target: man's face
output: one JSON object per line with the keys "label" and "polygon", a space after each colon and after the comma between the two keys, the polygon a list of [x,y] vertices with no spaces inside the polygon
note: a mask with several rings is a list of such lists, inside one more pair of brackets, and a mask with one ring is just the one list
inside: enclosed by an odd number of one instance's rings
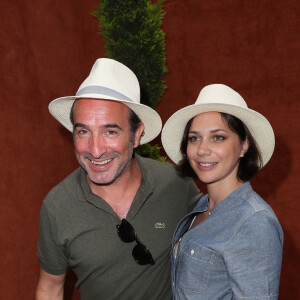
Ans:
{"label": "man's face", "polygon": [[75,104],[73,109],[74,129],[73,134],[74,138],[75,154],[80,164],[88,174],[88,178],[94,183],[99,184],[109,184],[119,177],[123,175],[131,161],[134,148],[139,145],[139,141],[143,128],[142,123],[135,134],[131,134],[129,120],[129,111],[128,107],[121,103],[107,100],[89,99],[78,99]]}

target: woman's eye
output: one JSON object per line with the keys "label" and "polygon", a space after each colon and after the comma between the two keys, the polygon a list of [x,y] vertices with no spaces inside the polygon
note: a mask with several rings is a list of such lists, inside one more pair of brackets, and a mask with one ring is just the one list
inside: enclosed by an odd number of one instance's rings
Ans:
{"label": "woman's eye", "polygon": [[214,136],[213,139],[216,141],[221,141],[225,140],[225,137],[224,136],[216,135],[218,136]]}
{"label": "woman's eye", "polygon": [[190,136],[189,138],[188,136],[188,141],[191,142],[195,142],[199,140],[199,137],[195,136]]}

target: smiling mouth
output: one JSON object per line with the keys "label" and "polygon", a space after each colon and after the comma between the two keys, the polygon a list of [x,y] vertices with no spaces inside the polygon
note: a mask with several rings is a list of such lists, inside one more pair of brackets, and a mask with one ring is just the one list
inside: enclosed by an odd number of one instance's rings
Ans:
{"label": "smiling mouth", "polygon": [[108,159],[103,161],[97,162],[99,161],[90,160],[92,164],[97,165],[104,165],[112,161],[112,159]]}
{"label": "smiling mouth", "polygon": [[217,164],[216,162],[214,163],[203,163],[199,162],[198,164],[203,167],[209,167],[213,166]]}

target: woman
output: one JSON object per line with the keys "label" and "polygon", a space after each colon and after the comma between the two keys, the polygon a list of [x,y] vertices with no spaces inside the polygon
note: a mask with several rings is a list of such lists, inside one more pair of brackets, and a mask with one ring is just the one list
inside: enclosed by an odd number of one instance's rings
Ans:
{"label": "woman", "polygon": [[250,300],[254,299],[273,300],[278,298],[278,291],[282,256],[283,234],[281,227],[271,207],[254,192],[249,181],[252,176],[269,161],[273,153],[275,142],[273,130],[267,119],[257,112],[248,108],[242,97],[232,89],[222,84],[214,84],[205,87],[200,93],[196,103],[177,111],[166,123],[162,132],[162,143],[167,154],[177,165],[178,170],[182,175],[196,176],[206,184],[208,194],[201,198],[190,214],[181,220],[174,234],[172,256],[172,283],[174,299],[201,299],[210,300],[245,299]]}

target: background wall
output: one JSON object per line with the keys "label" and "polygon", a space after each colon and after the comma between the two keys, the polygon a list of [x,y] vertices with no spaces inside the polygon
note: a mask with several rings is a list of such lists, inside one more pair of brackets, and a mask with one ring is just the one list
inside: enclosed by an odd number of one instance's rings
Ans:
{"label": "background wall", "polygon": [[[98,22],[90,13],[96,9],[98,0],[46,0],[42,1],[0,0],[0,53],[1,57],[0,70],[0,112],[1,128],[0,143],[1,147],[0,192],[1,205],[0,216],[0,258],[0,299],[33,299],[39,270],[36,254],[39,211],[43,198],[51,188],[78,166],[73,153],[71,135],[50,116],[46,107],[52,99],[60,96],[73,95],[90,70],[96,58],[104,56],[104,43],[98,32]],[[276,148],[272,160],[252,182],[254,187],[274,209],[285,231],[284,256],[279,299],[300,299],[299,277],[300,257],[299,192],[297,168],[299,164],[299,117],[300,7],[296,0],[285,1],[197,0],[166,0],[164,7],[167,13],[162,26],[166,34],[166,46],[168,73],[165,78],[168,89],[157,109],[164,122],[176,110],[195,101],[201,88],[209,83],[225,83],[239,92],[246,100],[250,107],[263,113],[273,125],[276,137]],[[66,285],[66,299],[79,299],[78,291],[73,291],[74,275],[70,272]]]}

